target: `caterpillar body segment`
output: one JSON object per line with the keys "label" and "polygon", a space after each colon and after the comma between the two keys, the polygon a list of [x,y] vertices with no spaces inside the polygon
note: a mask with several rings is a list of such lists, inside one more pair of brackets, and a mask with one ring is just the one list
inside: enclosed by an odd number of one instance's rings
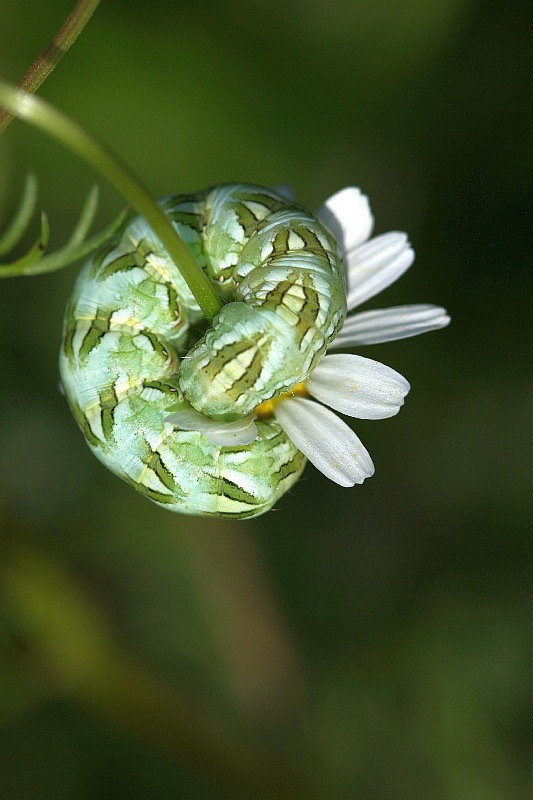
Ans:
{"label": "caterpillar body segment", "polygon": [[[307,377],[336,334],[346,315],[344,268],[337,244],[331,234],[308,212],[287,202],[270,190],[253,187],[244,192],[237,186],[222,186],[209,194],[206,208],[208,221],[205,228],[206,252],[211,274],[226,278],[224,271],[230,267],[236,303],[223,309],[210,330],[190,351],[180,373],[180,383],[190,403],[200,412],[215,418],[232,420],[251,412],[261,402],[288,390]],[[224,246],[217,250],[212,228],[220,223],[222,204],[226,209],[225,225],[221,236]]]}
{"label": "caterpillar body segment", "polygon": [[346,312],[343,265],[336,242],[328,231],[310,214],[270,189],[244,184],[228,184],[201,193],[164,198],[160,204],[227,304],[208,330],[199,307],[178,270],[142,217],[133,217],[113,244],[93,256],[82,269],[66,311],[60,361],[61,377],[70,406],[93,452],[106,466],[156,503],[177,512],[240,518],[263,514],[293,485],[303,470],[305,459],[274,419],[257,420],[258,437],[248,446],[222,447],[211,443],[200,431],[183,431],[164,421],[177,404],[190,405],[211,418],[229,420],[243,417],[263,401],[289,390],[308,375],[341,326]]}

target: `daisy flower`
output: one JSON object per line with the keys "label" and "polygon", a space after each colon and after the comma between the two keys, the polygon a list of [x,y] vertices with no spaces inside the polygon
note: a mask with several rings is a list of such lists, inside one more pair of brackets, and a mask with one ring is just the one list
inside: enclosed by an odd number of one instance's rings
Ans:
{"label": "daisy flower", "polygon": [[[263,403],[255,409],[255,413],[235,422],[227,423],[211,420],[192,408],[171,415],[165,419],[183,430],[200,430],[214,444],[230,446],[250,444],[258,435],[254,420],[273,416],[298,449],[327,477],[339,485],[347,487],[362,482],[374,473],[374,467],[369,454],[355,433],[335,412],[359,419],[383,419],[397,414],[410,388],[408,381],[393,369],[372,359],[357,355],[327,353],[306,380],[288,392]],[[414,252],[405,233],[392,231],[370,239],[374,221],[367,197],[354,187],[347,187],[330,197],[315,215],[335,237],[341,248],[346,269],[347,285],[347,307],[350,312],[395,282],[414,262]],[[444,308],[432,305],[416,304],[349,314],[329,350],[364,346],[413,336],[445,327],[451,321]]]}

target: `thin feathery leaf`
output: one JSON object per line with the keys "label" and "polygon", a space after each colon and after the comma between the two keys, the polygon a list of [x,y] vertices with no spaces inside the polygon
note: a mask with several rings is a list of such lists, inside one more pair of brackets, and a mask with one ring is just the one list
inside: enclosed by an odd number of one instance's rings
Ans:
{"label": "thin feathery leaf", "polygon": [[22,238],[32,218],[35,208],[37,198],[38,184],[35,174],[30,173],[26,176],[21,199],[17,210],[8,228],[0,238],[0,256],[2,256],[15,248]]}
{"label": "thin feathery leaf", "polygon": [[41,228],[39,236],[28,252],[23,256],[15,261],[4,264],[0,264],[1,276],[30,274],[27,271],[31,269],[42,259],[42,255],[45,250],[48,243],[50,230],[48,220],[45,212],[41,212]]}
{"label": "thin feathery leaf", "polygon": [[[47,273],[57,271],[89,256],[109,241],[121,229],[131,213],[131,209],[126,208],[105,228],[75,248],[66,247],[45,256],[36,264],[20,274],[28,276]],[[5,272],[1,271],[0,277],[5,277]]]}
{"label": "thin feathery leaf", "polygon": [[[101,231],[86,239],[96,213],[99,196],[98,186],[94,185],[89,191],[85,199],[80,215],[66,244],[55,252],[44,255],[49,239],[49,227],[47,218],[43,211],[41,222],[41,232],[38,239],[24,256],[14,261],[0,264],[0,278],[37,275],[59,270],[90,255],[113,237],[124,224],[131,212],[129,208],[124,209],[112,222]],[[35,207],[37,191],[37,180],[31,173],[27,178],[19,207],[9,228],[0,241],[0,253],[8,252],[18,244],[28,225]]]}
{"label": "thin feathery leaf", "polygon": [[99,187],[95,183],[90,189],[85,200],[78,220],[66,245],[62,250],[72,249],[82,244],[88,234],[94,220],[98,206],[99,194]]}

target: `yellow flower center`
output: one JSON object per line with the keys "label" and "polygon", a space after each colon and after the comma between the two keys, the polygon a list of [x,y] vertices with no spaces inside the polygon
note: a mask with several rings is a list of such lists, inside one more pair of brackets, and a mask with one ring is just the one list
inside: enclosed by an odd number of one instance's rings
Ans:
{"label": "yellow flower center", "polygon": [[263,402],[254,409],[254,413],[257,419],[260,420],[268,419],[274,415],[274,409],[279,402],[285,398],[298,396],[303,397],[308,397],[309,395],[305,382],[300,382],[291,389],[290,391],[281,393],[280,395]]}

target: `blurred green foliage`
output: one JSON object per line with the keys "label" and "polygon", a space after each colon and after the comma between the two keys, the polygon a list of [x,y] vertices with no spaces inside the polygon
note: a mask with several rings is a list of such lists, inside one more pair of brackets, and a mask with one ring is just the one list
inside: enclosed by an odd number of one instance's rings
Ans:
{"label": "blurred green foliage", "polygon": [[[114,147],[157,195],[193,190],[227,180],[293,184],[299,201],[313,207],[344,184],[359,184],[371,199],[379,231],[408,229],[418,256],[412,269],[376,306],[430,301],[447,306],[454,320],[449,330],[372,348],[368,353],[406,375],[414,388],[397,419],[353,424],[376,463],[376,477],[349,491],[329,483],[311,468],[277,510],[255,521],[234,523],[177,517],[153,506],[103,469],[88,451],[58,391],[56,363],[62,316],[76,270],[0,284],[0,512],[1,516],[0,705],[0,794],[4,800],[184,797],[188,800],[269,797],[371,798],[377,800],[525,800],[533,794],[531,578],[531,358],[528,340],[531,241],[525,212],[528,192],[526,105],[529,48],[526,3],[476,0],[347,0],[150,2],[118,0],[104,4],[40,93]],[[41,203],[50,216],[53,244],[64,242],[93,176],[82,164],[40,134],[15,121],[0,140],[0,220],[8,221],[30,166],[41,178]],[[15,82],[70,12],[71,0],[0,0],[0,76]],[[104,186],[97,225],[107,224],[121,206],[113,192]]]}

